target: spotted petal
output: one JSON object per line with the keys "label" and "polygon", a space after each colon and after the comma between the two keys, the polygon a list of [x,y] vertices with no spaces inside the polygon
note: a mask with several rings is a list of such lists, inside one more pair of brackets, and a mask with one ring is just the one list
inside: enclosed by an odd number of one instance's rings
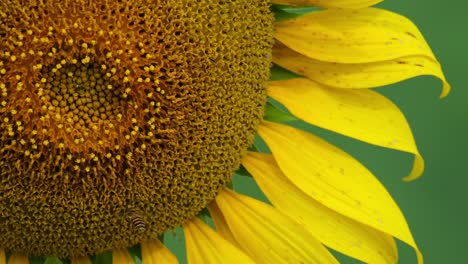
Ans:
{"label": "spotted petal", "polygon": [[243,164],[246,168],[253,176],[261,189],[275,207],[294,219],[302,225],[310,232],[314,234],[322,243],[336,250],[360,260],[366,263],[396,263],[397,259],[397,252],[395,243],[392,237],[354,221],[329,209],[307,195],[286,178],[271,155],[256,153],[249,153],[243,159]]}
{"label": "spotted petal", "polygon": [[331,255],[325,247],[321,244],[308,232],[300,225],[284,214],[270,206],[261,202],[246,196],[235,193],[225,188],[216,198],[216,202],[235,238],[244,251],[252,257],[255,261],[263,263],[338,263],[336,259]]}
{"label": "spotted petal", "polygon": [[373,5],[384,0],[273,0],[272,3],[293,6],[315,6],[327,8],[345,8],[354,9],[366,7]]}
{"label": "spotted petal", "polygon": [[272,152],[279,166],[288,179],[304,192],[325,206],[343,215],[400,239],[414,248],[418,256],[419,263],[422,263],[422,256],[418,249],[403,215],[389,194],[379,181],[373,176],[371,172],[356,160],[346,153],[312,134],[287,126],[264,121],[259,127],[258,133],[267,144]]}
{"label": "spotted petal", "polygon": [[324,86],[304,78],[298,78],[289,80],[269,82],[268,95],[277,100],[287,107],[296,117],[315,125],[357,139],[380,146],[412,153],[415,157],[412,173],[405,179],[414,179],[422,174],[424,167],[424,162],[415,144],[411,130],[404,116],[395,104],[385,97],[373,91],[365,89],[336,89]]}
{"label": "spotted petal", "polygon": [[178,262],[177,258],[158,240],[152,240],[142,243],[141,242],[142,264],[177,264]]}
{"label": "spotted petal", "polygon": [[450,86],[444,76],[439,63],[424,56],[410,56],[387,61],[368,63],[351,63],[345,64],[325,62],[310,58],[292,50],[280,43],[276,43],[273,52],[273,61],[282,67],[294,72],[305,76],[312,80],[328,86],[340,88],[373,88],[390,84],[418,76],[431,75],[436,77],[443,81],[443,88],[441,97],[447,95],[450,90]]}
{"label": "spotted petal", "polygon": [[277,23],[275,29],[275,37],[287,46],[294,50],[311,58],[323,61],[342,63],[364,63],[380,61],[385,61],[412,55],[422,55],[435,60],[434,55],[416,26],[408,19],[400,15],[380,9],[372,8],[366,8],[358,10],[330,10],[315,12],[293,19]]}
{"label": "spotted petal", "polygon": [[221,263],[232,264],[247,263],[245,264],[254,263],[248,256],[239,249],[220,236],[209,227],[198,219],[196,217],[184,225],[184,231],[186,242],[188,264],[216,264]]}
{"label": "spotted petal", "polygon": [[127,249],[114,249],[116,250],[112,250],[112,263],[127,264],[134,264],[134,260],[133,259],[129,253]]}

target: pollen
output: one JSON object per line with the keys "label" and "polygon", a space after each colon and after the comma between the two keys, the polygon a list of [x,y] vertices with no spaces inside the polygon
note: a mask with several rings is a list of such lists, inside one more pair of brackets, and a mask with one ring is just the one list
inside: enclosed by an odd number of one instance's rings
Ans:
{"label": "pollen", "polygon": [[[1,0],[0,8],[0,246],[6,250],[30,255],[68,257],[94,254],[113,248],[125,248],[158,236],[182,224],[199,213],[231,179],[248,147],[252,143],[257,126],[263,115],[273,39],[273,17],[270,11],[270,0],[229,0],[223,1],[201,0],[169,0],[156,3],[148,0],[88,1],[33,0],[29,1]],[[138,230],[127,220],[129,211],[139,212],[145,219],[145,231]]]}

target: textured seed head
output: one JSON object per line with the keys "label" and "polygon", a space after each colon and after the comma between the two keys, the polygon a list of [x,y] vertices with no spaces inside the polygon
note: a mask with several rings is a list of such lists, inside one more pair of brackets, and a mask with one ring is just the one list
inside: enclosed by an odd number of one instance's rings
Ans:
{"label": "textured seed head", "polygon": [[[181,224],[198,213],[228,181],[239,165],[242,155],[253,140],[256,126],[261,118],[266,97],[264,86],[268,77],[273,32],[268,0],[174,0],[160,1],[138,0],[95,1],[65,0],[2,0],[0,4],[0,247],[13,251],[36,255],[75,256],[95,253],[114,248],[126,247],[157,236]],[[129,222],[128,212],[138,212],[138,216],[133,213]]]}

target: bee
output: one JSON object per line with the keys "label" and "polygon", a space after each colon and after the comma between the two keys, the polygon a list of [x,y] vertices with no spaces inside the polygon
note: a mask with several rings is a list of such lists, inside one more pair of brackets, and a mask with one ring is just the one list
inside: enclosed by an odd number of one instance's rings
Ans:
{"label": "bee", "polygon": [[209,60],[215,65],[217,65],[217,60],[211,57],[209,57]]}
{"label": "bee", "polygon": [[127,220],[131,222],[133,226],[141,232],[144,232],[146,229],[146,224],[143,219],[141,215],[138,211],[132,209],[132,210],[127,211]]}

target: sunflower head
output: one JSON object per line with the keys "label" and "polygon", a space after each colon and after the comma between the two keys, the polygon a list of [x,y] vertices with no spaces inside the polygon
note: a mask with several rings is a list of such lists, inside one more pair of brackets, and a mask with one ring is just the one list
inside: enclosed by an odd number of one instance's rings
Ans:
{"label": "sunflower head", "polygon": [[266,98],[265,83],[269,76],[273,33],[272,28],[273,19],[267,0],[213,1],[209,0],[169,1],[25,1],[7,0],[0,3],[0,232],[0,245],[11,251],[37,255],[72,256],[92,254],[108,249],[128,247],[145,240],[157,237],[166,231],[180,225],[195,215],[212,200],[239,166],[243,154],[251,143],[262,114]]}

